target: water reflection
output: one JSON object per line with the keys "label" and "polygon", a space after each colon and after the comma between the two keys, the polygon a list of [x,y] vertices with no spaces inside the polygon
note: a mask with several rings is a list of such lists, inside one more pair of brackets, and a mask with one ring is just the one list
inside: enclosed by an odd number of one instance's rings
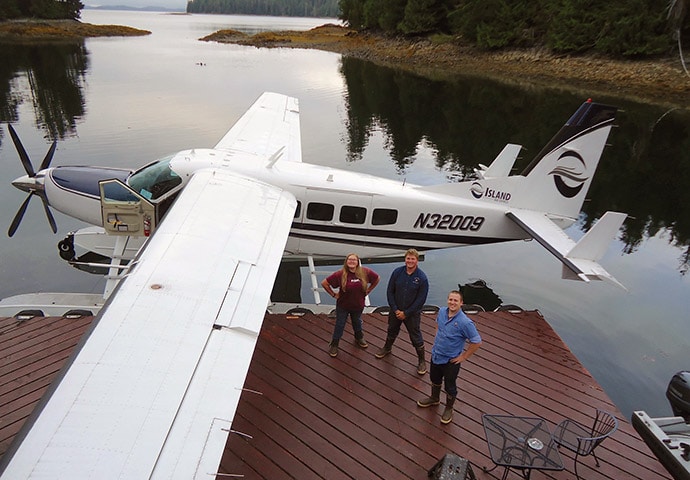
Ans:
{"label": "water reflection", "polygon": [[[385,145],[398,174],[404,174],[414,162],[421,144],[433,150],[436,168],[446,173],[449,180],[461,180],[471,176],[478,162],[486,163],[508,142],[520,143],[526,148],[514,167],[520,172],[582,100],[573,93],[546,94],[542,91],[521,90],[471,77],[459,77],[452,81],[436,81],[345,56],[340,69],[346,85],[347,158],[351,163],[360,160],[374,131],[381,131],[385,138]],[[690,112],[679,109],[668,110],[652,105],[635,105],[619,114],[619,127],[609,139],[612,143],[599,167],[581,216],[582,229],[586,230],[607,210],[619,210],[630,215],[622,230],[625,254],[634,252],[643,240],[665,230],[670,244],[684,248],[677,267],[681,274],[688,272],[690,255],[690,195],[685,187],[690,181]],[[33,108],[37,125],[50,141],[75,134],[77,121],[85,115],[84,80],[88,67],[88,52],[83,41],[13,45],[0,48],[0,121],[17,122],[19,107],[28,102]],[[17,83],[24,80],[29,88],[17,88]]]}
{"label": "water reflection", "polygon": [[[584,99],[568,93],[546,94],[542,91],[516,91],[515,87],[488,83],[483,80],[467,77],[449,81],[434,81],[353,58],[343,58],[341,70],[347,85],[347,138],[348,160],[359,161],[374,131],[381,129],[387,141],[386,146],[399,173],[404,173],[414,161],[419,145],[428,144],[436,154],[436,167],[455,178],[464,179],[471,175],[478,162],[487,163],[510,141],[526,147],[515,167],[520,172]],[[599,167],[581,216],[582,227],[585,231],[607,210],[623,211],[630,215],[622,231],[625,253],[634,252],[645,238],[655,236],[662,229],[667,229],[670,244],[685,249],[677,267],[682,275],[687,271],[690,254],[690,195],[685,187],[690,182],[690,111],[677,109],[669,110],[651,105],[636,105],[628,110],[616,100],[615,104],[623,107],[618,120],[619,127],[610,136],[611,145]]]}
{"label": "water reflection", "polygon": [[[73,42],[43,43],[0,45],[0,122],[17,122],[18,112],[22,105],[29,102],[33,108],[37,127],[44,131],[49,140],[64,139],[66,135],[76,133],[76,122],[85,114],[85,101],[83,91],[84,78],[88,67],[88,53],[82,40]],[[17,83],[26,81],[28,88],[18,88]],[[23,92],[28,92],[30,99],[23,96]]]}

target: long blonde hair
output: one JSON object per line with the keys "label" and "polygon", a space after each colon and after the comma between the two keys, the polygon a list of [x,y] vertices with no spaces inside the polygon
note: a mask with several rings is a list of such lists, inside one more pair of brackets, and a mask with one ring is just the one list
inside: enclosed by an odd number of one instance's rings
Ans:
{"label": "long blonde hair", "polygon": [[358,255],[354,253],[349,253],[345,258],[341,272],[341,291],[346,291],[347,278],[349,270],[347,264],[347,260],[352,256],[356,257],[358,262],[354,272],[355,276],[360,280],[362,286],[362,290],[366,292],[368,285],[368,277],[364,268],[362,268],[360,259]]}

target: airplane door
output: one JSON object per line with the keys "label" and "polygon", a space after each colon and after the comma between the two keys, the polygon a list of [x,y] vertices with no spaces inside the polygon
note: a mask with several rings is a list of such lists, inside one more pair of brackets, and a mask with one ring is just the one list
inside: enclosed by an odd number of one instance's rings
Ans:
{"label": "airplane door", "polygon": [[107,233],[116,235],[147,236],[155,229],[156,218],[155,205],[145,199],[119,180],[113,179],[99,182],[103,226]]}

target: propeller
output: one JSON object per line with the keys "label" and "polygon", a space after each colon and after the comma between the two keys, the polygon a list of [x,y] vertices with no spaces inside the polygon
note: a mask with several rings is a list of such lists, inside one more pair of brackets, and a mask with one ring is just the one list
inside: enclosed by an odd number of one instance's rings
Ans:
{"label": "propeller", "polygon": [[[57,233],[57,226],[54,218],[50,210],[47,198],[44,190],[44,186],[42,178],[37,178],[37,172],[34,171],[31,161],[22,143],[12,125],[8,123],[8,128],[12,139],[27,175],[19,178],[12,182],[14,186],[21,190],[28,192],[28,195],[20,207],[11,224],[8,231],[8,236],[12,237],[18,228],[22,220],[32,196],[36,195],[41,198],[45,212],[53,233]],[[40,165],[38,172],[48,168],[51,162],[58,143],[54,141],[49,149]]]}

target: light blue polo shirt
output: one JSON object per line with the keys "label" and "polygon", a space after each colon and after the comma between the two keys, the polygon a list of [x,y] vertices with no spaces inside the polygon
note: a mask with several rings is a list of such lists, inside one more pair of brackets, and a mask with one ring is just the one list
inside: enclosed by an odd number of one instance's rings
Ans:
{"label": "light blue polo shirt", "polygon": [[448,316],[448,308],[444,307],[439,310],[437,317],[438,328],[432,349],[432,362],[436,364],[444,364],[449,362],[453,358],[457,357],[464,350],[466,342],[475,343],[479,343],[482,341],[480,336],[473,321],[468,318],[462,310],[449,319]]}

